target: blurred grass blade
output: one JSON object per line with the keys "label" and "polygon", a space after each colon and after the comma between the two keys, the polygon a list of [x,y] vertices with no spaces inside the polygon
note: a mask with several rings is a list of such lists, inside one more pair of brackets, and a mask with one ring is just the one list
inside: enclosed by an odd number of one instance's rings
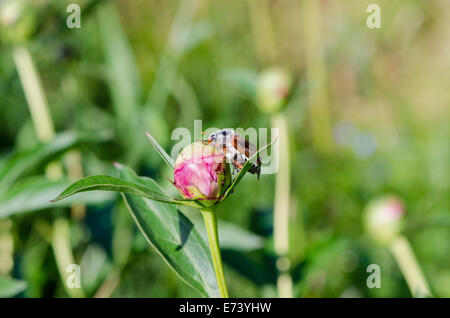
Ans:
{"label": "blurred grass blade", "polygon": [[202,113],[198,96],[193,87],[187,81],[182,74],[179,74],[176,82],[173,88],[172,96],[178,105],[179,103],[179,110],[180,112],[178,117],[176,126],[181,127],[189,125],[197,119],[202,117]]}
{"label": "blurred grass blade", "polygon": [[35,169],[42,166],[51,161],[58,156],[83,142],[96,142],[105,140],[110,138],[110,132],[103,132],[94,137],[92,134],[79,134],[71,131],[67,131],[56,135],[50,142],[41,144],[28,151],[19,153],[13,155],[8,159],[4,161],[0,167],[0,193],[5,192],[11,184],[17,180],[18,178]]}
{"label": "blurred grass blade", "polygon": [[250,157],[244,165],[241,170],[238,174],[234,179],[231,185],[226,191],[220,200],[220,202],[224,201],[228,196],[228,195],[232,193],[234,189],[237,185],[242,179],[246,173],[250,168],[252,164],[257,158],[260,153],[265,150],[270,148],[272,144],[276,142],[277,138],[274,138],[271,143],[268,144],[262,147]]}
{"label": "blurred grass blade", "polygon": [[230,222],[223,221],[219,221],[218,225],[219,231],[219,237],[220,245],[222,249],[228,249],[238,251],[243,251],[248,252],[261,249],[264,247],[264,241],[263,237],[247,230]]}
{"label": "blurred grass blade", "polygon": [[141,105],[141,99],[142,95],[141,86],[141,82],[135,58],[133,54],[132,49],[125,33],[122,27],[116,3],[110,2],[100,7],[98,13],[98,22],[105,60],[105,68],[108,86],[116,118],[116,124],[120,141],[125,144],[130,140],[134,140],[135,146],[131,150],[127,152],[127,162],[135,164],[140,160],[145,150],[143,146],[144,142],[141,138],[145,125],[141,122],[146,116],[142,116]]}
{"label": "blurred grass blade", "polygon": [[18,294],[24,290],[26,290],[25,289],[27,285],[25,281],[10,278],[2,276],[0,276],[0,298],[12,297]]}
{"label": "blurred grass blade", "polygon": [[102,247],[95,243],[91,243],[93,244],[88,245],[80,261],[80,265],[81,271],[84,275],[81,275],[81,283],[83,291],[88,295],[93,295],[103,281],[104,281],[108,274],[112,269],[112,265],[108,257],[106,251]]}
{"label": "blurred grass blade", "polygon": [[[122,195],[134,220],[149,244],[154,247],[168,264],[187,284],[191,286],[199,292],[201,296],[219,297],[219,293],[213,268],[207,245],[204,239],[186,216],[177,210],[175,206],[158,202],[126,193]],[[151,178],[138,178],[132,170],[124,166],[117,166],[121,178],[148,190],[154,193],[162,193],[159,187]]]}
{"label": "blurred grass blade", "polygon": [[213,36],[215,31],[214,28],[210,22],[206,20],[195,22],[192,26],[190,31],[188,30],[189,34],[186,36],[186,40],[184,44],[183,54],[187,54],[188,52],[193,50],[203,43],[205,42]]}
{"label": "blurred grass blade", "polygon": [[[95,176],[91,176],[80,179],[68,187],[56,198],[51,202],[56,202],[71,196],[77,193],[96,190],[114,191],[148,198],[157,201],[174,204],[186,205],[195,207],[199,207],[195,200],[171,198],[162,193],[141,185],[114,177],[103,175],[97,175]],[[122,165],[116,164],[117,169],[121,169]],[[145,178],[135,177],[136,180],[147,179]]]}
{"label": "blurred grass blade", "polygon": [[250,99],[254,99],[256,95],[256,89],[258,77],[258,73],[255,71],[250,69],[236,68],[227,69],[220,74],[220,79],[231,86],[235,90],[241,93],[246,97]]}
{"label": "blurred grass blade", "polygon": [[[188,2],[179,2],[177,11],[173,20],[166,47],[157,69],[155,79],[147,98],[146,107],[154,109],[158,113],[163,113],[165,107],[173,86],[177,78],[178,68],[179,63],[182,57],[186,52],[186,48],[194,48],[204,36],[200,35],[199,30],[206,31],[205,27],[200,24],[196,29],[197,36],[191,37],[192,30],[196,13],[199,6],[200,1],[195,0]],[[155,136],[158,137],[154,131]]]}
{"label": "blurred grass blade", "polygon": [[66,200],[55,203],[49,201],[56,196],[60,189],[67,185],[70,181],[66,179],[60,180],[49,180],[44,177],[32,177],[26,179],[15,186],[11,191],[7,192],[5,197],[0,198],[0,219],[13,215],[27,212],[36,211],[57,206],[62,207],[68,207],[77,204],[89,204],[100,203],[114,199],[115,195],[112,193],[102,192],[104,193],[84,193],[79,196],[71,197]]}
{"label": "blurred grass blade", "polygon": [[[136,64],[130,45],[122,28],[116,7],[112,3],[101,7],[99,11],[99,23],[106,63],[107,77],[113,100],[114,109],[119,120],[118,124],[124,126],[118,128],[132,128],[135,121],[139,119],[137,110],[139,101],[141,94],[141,87]],[[133,130],[128,132],[133,133]]]}
{"label": "blurred grass blade", "polygon": [[36,147],[29,151],[18,153],[10,157],[0,168],[0,191],[4,191],[18,178],[37,167],[42,166],[53,159],[57,156],[74,146],[79,142],[79,137],[73,132],[66,132],[57,135],[53,140],[47,143],[37,145]]}
{"label": "blurred grass blade", "polygon": [[174,169],[174,162],[173,160],[158,143],[149,132],[146,132],[146,134],[153,146],[157,151],[166,163],[167,164],[173,169]]}

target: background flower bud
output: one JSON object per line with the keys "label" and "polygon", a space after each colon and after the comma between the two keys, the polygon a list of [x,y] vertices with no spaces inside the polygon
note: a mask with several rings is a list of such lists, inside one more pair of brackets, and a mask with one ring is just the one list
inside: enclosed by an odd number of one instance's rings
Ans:
{"label": "background flower bud", "polygon": [[291,77],[288,72],[282,69],[274,68],[273,69],[269,69],[261,73],[258,80],[257,89],[257,105],[263,112],[270,113],[278,112],[286,102],[290,91],[292,82]]}
{"label": "background flower bud", "polygon": [[231,173],[226,158],[220,150],[212,146],[203,144],[202,142],[195,142],[183,148],[176,161],[174,172],[174,184],[178,190],[185,198],[201,200],[205,204],[215,204],[225,191],[231,185]]}
{"label": "background flower bud", "polygon": [[402,202],[397,198],[393,196],[387,196],[376,199],[368,204],[365,214],[365,224],[367,232],[371,238],[381,244],[389,244],[401,231],[404,209]]}
{"label": "background flower bud", "polygon": [[21,3],[17,1],[7,0],[8,1],[1,2],[0,5],[0,21],[3,26],[10,26],[14,24],[19,20],[21,13],[22,9],[21,7]]}
{"label": "background flower bud", "polygon": [[40,8],[46,6],[46,2],[39,3],[34,1],[12,0],[4,0],[0,2],[0,35],[7,43],[14,44],[22,43],[30,38],[38,25],[38,17]]}

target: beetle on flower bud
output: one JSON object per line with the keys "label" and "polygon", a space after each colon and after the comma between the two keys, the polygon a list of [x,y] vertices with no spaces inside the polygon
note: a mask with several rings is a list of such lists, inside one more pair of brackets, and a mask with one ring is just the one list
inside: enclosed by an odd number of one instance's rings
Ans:
{"label": "beetle on flower bud", "polygon": [[[132,215],[149,242],[160,252],[169,264],[174,263],[180,268],[184,267],[186,258],[196,260],[191,256],[179,254],[172,258],[173,242],[167,243],[166,234],[173,236],[180,232],[169,232],[177,227],[165,225],[179,222],[180,230],[189,223],[188,219],[175,209],[169,209],[164,205],[173,204],[194,207],[201,211],[204,221],[219,294],[223,297],[228,297],[228,290],[227,290],[220,251],[217,221],[217,209],[216,205],[227,198],[247,171],[250,171],[250,164],[249,160],[257,156],[259,152],[270,147],[275,141],[254,152],[252,158],[248,158],[242,169],[232,183],[230,164],[225,153],[219,148],[201,141],[192,143],[181,150],[175,163],[171,158],[148,132],[147,136],[152,144],[170,168],[174,168],[174,185],[185,199],[166,196],[152,179],[138,177],[132,170],[117,163],[115,165],[120,175],[120,178],[103,175],[96,175],[82,178],[66,188],[53,202],[61,200],[79,192],[98,190],[115,191],[122,193],[125,202]],[[199,290],[206,295],[217,295],[217,290],[209,282],[207,286],[201,285]],[[199,260],[202,264],[202,270],[208,271],[208,265],[206,260]],[[144,218],[144,213],[155,214],[154,218]],[[192,247],[196,240],[200,243],[200,237],[190,241]],[[151,204],[148,200],[152,200],[160,203],[156,205]],[[185,272],[180,272],[174,268],[182,278]],[[136,199],[135,204],[130,204],[131,199]],[[196,287],[198,280],[192,277]],[[154,233],[164,233],[161,235],[154,235]],[[139,199],[140,196],[146,200]],[[161,228],[161,232],[156,231]]]}
{"label": "beetle on flower bud", "polygon": [[211,206],[218,202],[231,183],[231,174],[229,166],[223,153],[215,147],[198,142],[194,142],[184,148],[180,153],[175,163],[174,172],[174,185],[185,198],[198,200],[206,206]]}
{"label": "beetle on flower bud", "polygon": [[[222,129],[211,134],[207,139],[203,141],[204,144],[208,144],[220,150],[225,156],[228,162],[232,163],[235,172],[239,172],[250,157],[256,153],[256,147],[243,137],[231,129]],[[253,162],[248,171],[253,174],[257,174],[258,180],[261,172],[261,161],[259,156],[254,164]]]}

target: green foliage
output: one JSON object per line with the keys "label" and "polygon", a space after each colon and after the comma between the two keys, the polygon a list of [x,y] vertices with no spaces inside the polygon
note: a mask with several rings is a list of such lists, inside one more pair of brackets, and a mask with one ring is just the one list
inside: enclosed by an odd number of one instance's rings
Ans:
{"label": "green foliage", "polygon": [[[53,202],[57,202],[78,193],[99,190],[121,192],[125,202],[138,227],[149,243],[154,247],[181,278],[194,288],[203,296],[217,297],[219,292],[213,273],[212,264],[207,252],[206,244],[202,236],[197,232],[188,218],[169,204],[187,205],[201,209],[202,205],[201,201],[171,198],[165,195],[153,179],[139,177],[129,168],[117,163],[115,165],[122,179],[104,175],[91,176],[78,180],[64,190]],[[270,147],[275,140],[270,144],[262,147],[249,158],[235,178],[219,202],[223,201],[234,189],[256,159],[260,152]],[[152,144],[168,165],[173,169],[173,163],[168,155],[150,134],[147,134]],[[179,241],[178,245],[174,245],[175,240]]]}
{"label": "green foliage", "polygon": [[88,134],[78,134],[74,132],[59,133],[51,142],[38,145],[36,145],[33,149],[15,154],[11,156],[0,165],[0,189],[6,189],[15,181],[20,177],[30,172],[38,167],[41,167],[66,151],[84,142],[94,142],[104,139],[100,136],[106,135],[101,133],[93,138],[88,138]]}
{"label": "green foliage", "polygon": [[[371,199],[390,193],[402,197],[406,208],[404,234],[408,238],[435,297],[450,297],[450,264],[448,108],[449,51],[441,49],[449,29],[447,1],[381,1],[382,29],[367,29],[366,1],[322,1],[316,15],[301,20],[303,8],[298,2],[258,1],[258,5],[268,3],[268,16],[260,15],[264,7],[250,6],[244,1],[201,2],[197,7],[186,1],[82,1],[82,29],[65,29],[67,1],[28,1],[17,25],[0,27],[0,240],[0,278],[0,296],[67,297],[51,243],[54,220],[63,217],[69,225],[68,245],[85,278],[81,283],[86,296],[127,297],[193,297],[217,295],[203,224],[195,202],[179,198],[171,183],[174,163],[166,151],[179,140],[171,140],[173,129],[183,127],[193,132],[193,120],[202,119],[203,128],[271,127],[270,118],[259,111],[256,99],[257,77],[269,67],[284,67],[295,77],[293,94],[284,109],[288,124],[291,180],[289,257],[295,297],[411,297],[410,291],[390,252],[366,238],[361,213]],[[232,297],[257,297],[276,296],[276,265],[273,238],[274,175],[261,175],[260,180],[246,173],[246,165],[218,208],[220,238],[228,286]],[[11,56],[18,44],[28,49],[38,72],[57,134],[49,143],[37,142],[22,84]],[[382,267],[382,289],[366,288],[367,265],[378,264]],[[71,175],[75,166],[67,153],[75,149],[80,152],[83,178],[68,187],[57,202],[50,202],[69,184],[82,177]],[[310,107],[328,105],[331,127],[321,127],[322,118],[314,118]],[[49,180],[45,173],[48,163],[59,162],[65,176],[58,180]],[[333,145],[326,151],[318,150],[316,137],[327,134]],[[85,205],[85,213],[78,217],[73,206]],[[186,232],[188,236],[183,248],[177,249]],[[311,23],[305,31],[301,21]],[[155,247],[149,250],[145,237]],[[204,261],[194,265],[194,256]],[[144,134],[149,130],[151,145]],[[114,168],[112,162],[125,164]]]}
{"label": "green foliage", "polygon": [[[127,194],[132,194],[137,195],[161,202],[184,205],[188,205],[198,207],[196,203],[188,199],[169,198],[159,191],[155,191],[147,187],[131,182],[117,178],[104,175],[100,175],[96,176],[92,176],[83,178],[77,181],[65,189],[58,197],[53,200],[55,202],[66,198],[76,193],[97,190],[115,191]],[[116,168],[121,169],[121,165],[116,164]]]}
{"label": "green foliage", "polygon": [[69,207],[78,204],[91,204],[100,203],[114,199],[114,195],[109,193],[105,193],[93,195],[92,193],[87,194],[87,193],[77,197],[72,197],[67,200],[54,203],[51,201],[56,193],[63,187],[67,185],[69,181],[65,179],[52,181],[42,177],[31,177],[22,181],[18,184],[5,196],[0,199],[0,219],[8,217],[20,213],[35,211],[57,207]]}
{"label": "green foliage", "polygon": [[[145,238],[161,255],[173,269],[187,283],[199,292],[201,296],[218,297],[218,291],[215,279],[214,272],[206,243],[192,224],[175,206],[156,202],[152,198],[151,200],[124,193],[123,197],[132,216]],[[151,178],[139,178],[129,169],[123,166],[119,166],[120,176],[127,180],[133,181],[155,192],[161,191],[158,185]]]}
{"label": "green foliage", "polygon": [[[62,200],[80,192],[101,190],[121,192],[131,215],[149,244],[155,248],[174,271],[188,284],[198,291],[202,296],[217,297],[218,293],[214,272],[206,243],[204,239],[185,215],[176,209],[172,204],[180,204],[193,205],[193,201],[181,199],[172,199],[164,195],[155,181],[150,178],[138,177],[130,168],[116,164],[121,179],[104,175],[87,177],[80,180],[67,187],[54,201]],[[200,207],[196,203],[194,207]]]}
{"label": "green foliage", "polygon": [[26,288],[26,282],[22,280],[18,280],[0,276],[0,297],[4,298],[5,297],[11,297],[15,296],[21,292]]}

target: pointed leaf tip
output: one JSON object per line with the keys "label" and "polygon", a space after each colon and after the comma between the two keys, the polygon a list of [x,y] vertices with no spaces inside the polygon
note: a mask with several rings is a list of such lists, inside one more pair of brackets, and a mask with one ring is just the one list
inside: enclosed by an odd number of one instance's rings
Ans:
{"label": "pointed leaf tip", "polygon": [[155,149],[159,154],[168,166],[174,169],[174,162],[173,160],[167,153],[158,143],[149,132],[146,132],[146,135],[149,139]]}

